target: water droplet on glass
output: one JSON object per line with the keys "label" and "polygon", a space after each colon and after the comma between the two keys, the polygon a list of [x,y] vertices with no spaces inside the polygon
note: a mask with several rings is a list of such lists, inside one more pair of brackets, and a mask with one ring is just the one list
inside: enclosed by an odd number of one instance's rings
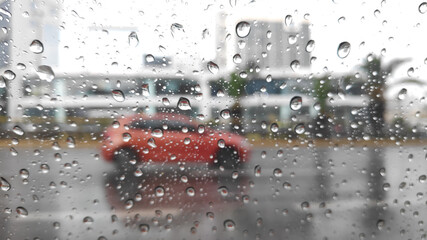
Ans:
{"label": "water droplet on glass", "polygon": [[191,197],[194,197],[196,193],[195,189],[192,187],[188,187],[186,190],[187,195]]}
{"label": "water droplet on glass", "polygon": [[407,94],[407,89],[405,88],[403,88],[399,91],[398,96],[398,100],[404,100],[406,98]]}
{"label": "water droplet on glass", "polygon": [[28,216],[28,212],[27,209],[26,209],[23,207],[17,207],[16,210],[17,214],[22,217],[24,217]]}
{"label": "water droplet on glass", "polygon": [[313,106],[313,108],[317,111],[319,111],[321,108],[321,106],[319,102],[316,102]]}
{"label": "water droplet on glass", "polygon": [[290,108],[295,111],[300,110],[302,106],[302,98],[300,96],[296,96],[292,98],[290,102]]}
{"label": "water droplet on glass", "polygon": [[87,216],[83,218],[83,223],[87,224],[91,224],[95,221],[94,220],[92,217],[88,216]]}
{"label": "water droplet on glass", "polygon": [[307,43],[306,47],[306,51],[310,53],[314,50],[315,46],[315,41],[313,40],[309,40]]}
{"label": "water droplet on glass", "polygon": [[68,148],[75,148],[75,140],[72,136],[68,136],[66,141]]}
{"label": "water droplet on glass", "polygon": [[249,34],[251,30],[251,26],[248,22],[242,21],[243,22],[239,22],[236,26],[236,33],[238,37],[243,38],[249,35]]}
{"label": "water droplet on glass", "polygon": [[421,175],[419,178],[419,182],[421,183],[425,183],[427,179],[427,176],[425,175]]}
{"label": "water droplet on glass", "polygon": [[191,107],[190,102],[187,98],[181,97],[180,98],[178,102],[177,107],[181,110],[191,110]]}
{"label": "water droplet on glass", "polygon": [[224,227],[226,231],[234,231],[235,229],[235,225],[234,221],[233,221],[229,219],[227,220],[225,220],[224,223]]}
{"label": "water droplet on glass", "polygon": [[218,139],[217,145],[218,143],[218,147],[223,148],[225,147],[225,140],[221,139],[219,141]]}
{"label": "water droplet on glass", "polygon": [[120,123],[117,121],[113,121],[112,126],[114,128],[119,128],[120,127]]}
{"label": "water droplet on glass", "polygon": [[19,172],[20,176],[22,177],[20,178],[27,179],[29,176],[29,171],[26,169],[21,169]]}
{"label": "water droplet on glass", "polygon": [[141,224],[139,227],[141,233],[144,235],[148,233],[150,228],[149,225],[145,224]]}
{"label": "water droplet on glass", "polygon": [[46,65],[42,65],[37,68],[36,72],[38,76],[41,80],[46,80],[44,81],[51,82],[55,77],[55,75],[51,67]]}
{"label": "water droplet on glass", "polygon": [[163,197],[165,193],[165,189],[163,187],[159,186],[155,188],[155,193],[156,197]]}
{"label": "water droplet on glass", "polygon": [[220,116],[224,119],[229,119],[231,115],[230,112],[230,110],[229,109],[225,109],[220,112]]}
{"label": "water droplet on glass", "polygon": [[125,100],[125,96],[121,90],[114,90],[111,92],[114,99],[115,100],[118,102],[123,102]]}
{"label": "water droplet on glass", "polygon": [[276,123],[272,123],[270,127],[271,132],[276,133],[278,132],[279,128],[278,124]]}
{"label": "water droplet on glass", "polygon": [[165,106],[169,106],[170,104],[170,102],[168,98],[164,97],[163,99],[162,97],[162,104]]}
{"label": "water droplet on glass", "polygon": [[130,199],[126,201],[125,204],[125,209],[131,209],[134,205],[134,201],[131,199]]}
{"label": "water droplet on glass", "polygon": [[44,173],[48,173],[50,169],[49,165],[45,164],[41,164],[40,167],[41,172]]}
{"label": "water droplet on glass", "polygon": [[141,89],[142,87],[142,94],[145,98],[146,97],[150,96],[149,87],[149,85],[147,84],[142,84]]}
{"label": "water droplet on glass", "polygon": [[381,219],[377,221],[377,225],[376,223],[378,229],[381,230],[383,229],[385,225],[385,221]]}
{"label": "water droplet on glass", "polygon": [[155,60],[154,56],[151,54],[147,54],[145,58],[146,62],[149,63],[156,61]]}
{"label": "water droplet on glass", "polygon": [[422,14],[426,13],[427,11],[427,2],[424,2],[420,4],[418,8],[419,12]]}
{"label": "water droplet on glass", "polygon": [[297,38],[296,35],[290,35],[288,38],[288,43],[291,45],[295,44],[297,42]]}
{"label": "water droplet on glass", "polygon": [[13,71],[9,70],[5,70],[3,75],[5,79],[10,80],[11,80],[15,79],[16,75]]}
{"label": "water droplet on glass", "polygon": [[306,211],[307,210],[310,208],[310,204],[307,202],[302,202],[301,205],[301,209]]}
{"label": "water droplet on glass", "polygon": [[299,134],[303,134],[305,131],[305,125],[303,123],[299,123],[301,124],[296,125],[295,130],[294,128],[295,133]]}
{"label": "water droplet on glass", "polygon": [[282,171],[280,168],[275,168],[273,171],[273,175],[276,177],[281,177],[283,172]]}
{"label": "water droplet on glass", "polygon": [[241,63],[242,61],[241,55],[239,54],[235,54],[233,57],[233,62],[237,64]]}
{"label": "water droplet on glass", "polygon": [[30,45],[30,50],[34,53],[38,54],[43,53],[44,49],[44,47],[42,43],[38,40],[33,40]]}
{"label": "water droplet on glass", "polygon": [[209,71],[213,74],[214,74],[218,73],[219,69],[218,65],[215,63],[211,61],[210,60],[207,64],[207,67]]}
{"label": "water droplet on glass", "polygon": [[136,32],[131,32],[128,37],[128,40],[129,46],[134,47],[135,47],[139,44],[139,40],[138,36]]}
{"label": "water droplet on glass", "polygon": [[412,77],[414,73],[414,69],[415,68],[411,67],[407,70],[407,75],[410,77]]}
{"label": "water droplet on glass", "polygon": [[158,146],[156,144],[154,138],[150,138],[147,142],[150,147],[155,148]]}
{"label": "water droplet on glass", "polygon": [[229,192],[227,187],[223,186],[222,186],[218,188],[218,191],[222,197],[224,197],[228,196],[228,194]]}
{"label": "water droplet on glass", "polygon": [[154,137],[160,138],[163,137],[163,130],[158,128],[154,129],[153,128],[151,135]]}
{"label": "water droplet on glass", "polygon": [[256,165],[254,168],[254,173],[256,177],[260,177],[261,175],[261,166],[260,165]]}
{"label": "water droplet on glass", "polygon": [[384,183],[383,186],[382,185],[384,191],[389,191],[391,187],[392,186],[388,183]]}
{"label": "water droplet on glass", "polygon": [[297,60],[295,60],[291,62],[290,66],[293,71],[296,72],[299,70],[300,66],[300,62]]}
{"label": "water droplet on glass", "polygon": [[3,191],[9,191],[11,187],[10,183],[5,179],[2,177],[0,177],[0,189]]}
{"label": "water droplet on glass", "polygon": [[351,47],[350,43],[346,42],[343,42],[339,44],[337,51],[338,56],[343,59],[344,58],[345,58],[349,55],[351,48]]}
{"label": "water droplet on glass", "polygon": [[287,15],[285,18],[285,24],[286,26],[290,26],[292,24],[293,20],[293,19],[291,15]]}
{"label": "water droplet on glass", "polygon": [[184,29],[183,25],[182,25],[178,23],[173,23],[171,26],[171,33],[173,37],[177,34],[180,34],[185,32]]}
{"label": "water droplet on glass", "polygon": [[126,132],[127,133],[123,133],[122,138],[123,136],[123,141],[126,142],[130,141],[132,137],[131,134]]}
{"label": "water droplet on glass", "polygon": [[21,127],[17,126],[14,126],[12,130],[13,130],[14,133],[20,136],[24,135],[24,132]]}

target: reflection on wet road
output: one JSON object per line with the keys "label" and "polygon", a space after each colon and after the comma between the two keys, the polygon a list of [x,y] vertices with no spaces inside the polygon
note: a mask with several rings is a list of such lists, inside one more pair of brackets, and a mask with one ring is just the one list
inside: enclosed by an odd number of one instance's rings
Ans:
{"label": "reflection on wet road", "polygon": [[[2,150],[0,175],[12,185],[9,191],[0,191],[0,239],[203,239],[277,239],[419,239],[425,237],[426,207],[427,163],[423,147],[406,147],[368,148],[339,147],[333,148],[255,148],[250,165],[238,171],[221,171],[186,165],[179,167],[168,165],[143,168],[138,173],[121,173],[98,157],[96,149],[41,150],[40,155],[34,155],[34,149],[18,149],[18,156],[12,156],[7,149]],[[29,212],[26,216],[21,207]],[[28,175],[22,169],[28,170]]]}

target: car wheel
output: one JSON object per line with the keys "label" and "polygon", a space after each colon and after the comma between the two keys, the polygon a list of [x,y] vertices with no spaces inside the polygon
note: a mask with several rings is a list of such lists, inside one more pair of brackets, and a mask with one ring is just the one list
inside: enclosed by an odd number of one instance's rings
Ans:
{"label": "car wheel", "polygon": [[135,171],[136,167],[136,164],[138,160],[137,157],[138,159],[137,153],[132,149],[124,148],[117,151],[117,152],[114,157],[114,163],[117,169],[124,172],[131,172]]}
{"label": "car wheel", "polygon": [[227,148],[222,148],[217,151],[216,157],[217,161],[215,165],[217,167],[223,166],[226,169],[235,169],[240,168],[242,167],[242,163],[240,163],[239,158],[238,151],[231,147],[225,147]]}

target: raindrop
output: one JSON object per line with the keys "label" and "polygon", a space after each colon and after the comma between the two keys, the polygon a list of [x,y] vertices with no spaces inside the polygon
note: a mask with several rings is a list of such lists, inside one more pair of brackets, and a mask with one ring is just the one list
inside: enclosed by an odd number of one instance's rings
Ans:
{"label": "raindrop", "polygon": [[28,212],[27,209],[26,209],[23,207],[18,207],[17,206],[16,211],[19,216],[25,217],[28,216]]}
{"label": "raindrop", "polygon": [[277,123],[272,123],[270,127],[270,129],[273,133],[277,133],[279,129],[279,127]]}
{"label": "raindrop", "polygon": [[310,53],[314,50],[315,46],[315,41],[313,40],[309,40],[307,43],[306,47],[306,51]]}
{"label": "raindrop", "polygon": [[238,37],[243,38],[249,35],[249,34],[251,30],[251,26],[248,22],[242,21],[243,22],[239,22],[236,26],[236,33]]}
{"label": "raindrop", "polygon": [[40,167],[42,173],[48,173],[50,169],[49,165],[45,164],[41,164]]}
{"label": "raindrop", "polygon": [[230,111],[229,109],[225,109],[220,112],[220,116],[224,119],[229,119],[231,114],[230,115]]}
{"label": "raindrop", "polygon": [[297,60],[295,60],[291,62],[290,66],[293,71],[296,72],[299,70],[300,66],[300,62]]}
{"label": "raindrop", "polygon": [[157,129],[153,129],[151,133],[152,136],[155,137],[159,138],[163,137],[163,130],[159,128],[155,128]]}
{"label": "raindrop", "polygon": [[407,70],[407,75],[410,77],[412,77],[414,73],[414,69],[415,68],[411,67]]}
{"label": "raindrop", "polygon": [[162,97],[162,104],[165,106],[169,106],[170,104],[170,102],[168,98],[164,97],[163,99]]}
{"label": "raindrop", "polygon": [[302,98],[300,96],[296,96],[292,98],[290,102],[290,108],[295,111],[300,110],[302,106]]}
{"label": "raindrop", "polygon": [[68,148],[75,148],[75,140],[72,136],[68,136],[66,141]]}
{"label": "raindrop", "polygon": [[235,54],[233,57],[233,62],[237,64],[241,63],[242,61],[241,55],[239,54]]}
{"label": "raindrop", "polygon": [[404,100],[406,98],[407,94],[407,90],[406,88],[402,88],[399,92],[397,97],[399,101],[400,100]]}
{"label": "raindrop", "polygon": [[150,138],[147,142],[150,147],[155,148],[158,146],[156,144],[154,138]]}
{"label": "raindrop", "polygon": [[351,48],[351,47],[350,43],[346,42],[343,42],[339,44],[337,51],[338,56],[343,59],[344,58],[345,58],[349,55]]}
{"label": "raindrop", "polygon": [[55,75],[51,67],[46,65],[42,65],[38,67],[36,71],[37,74],[41,80],[46,80],[44,81],[51,82],[55,77]]}
{"label": "raindrop", "polygon": [[225,220],[224,223],[224,227],[226,230],[227,231],[234,231],[235,229],[235,225],[234,221],[233,221],[229,219],[227,220]]}
{"label": "raindrop", "polygon": [[421,175],[419,178],[419,182],[421,183],[425,183],[427,179],[427,176],[425,175]]}
{"label": "raindrop", "polygon": [[12,130],[13,130],[14,133],[20,136],[24,135],[24,132],[21,127],[17,126],[14,126]]}
{"label": "raindrop", "polygon": [[307,202],[302,202],[301,205],[301,209],[304,210],[308,210],[310,208],[310,204]]}
{"label": "raindrop", "polygon": [[43,52],[44,51],[44,47],[42,43],[38,40],[33,40],[30,45],[30,50],[34,53],[39,54]]}
{"label": "raindrop", "polygon": [[131,209],[134,205],[134,201],[131,199],[130,199],[126,201],[125,204],[125,209]]}
{"label": "raindrop", "polygon": [[300,124],[296,125],[295,130],[294,128],[295,133],[299,134],[303,134],[305,131],[305,125],[302,123],[298,123]]}
{"label": "raindrop", "polygon": [[29,176],[29,171],[26,169],[21,169],[19,172],[20,176],[22,177],[20,178],[27,179]]}
{"label": "raindrop", "polygon": [[280,168],[275,168],[273,171],[273,175],[276,177],[282,177],[283,172],[282,171]]}
{"label": "raindrop", "polygon": [[156,197],[163,197],[165,193],[165,189],[161,186],[159,186],[155,188],[155,193]]}
{"label": "raindrop", "polygon": [[291,15],[287,15],[285,18],[285,24],[286,26],[290,26],[292,24],[293,20],[293,19]]}
{"label": "raindrop", "polygon": [[297,41],[297,37],[294,35],[290,35],[288,38],[288,43],[291,45],[295,44]]}
{"label": "raindrop", "polygon": [[0,88],[5,88],[6,87],[6,83],[4,77],[1,77],[0,75]]}
{"label": "raindrop", "polygon": [[196,192],[194,188],[192,187],[188,187],[186,190],[187,195],[191,197],[194,197]]}
{"label": "raindrop", "polygon": [[113,121],[112,126],[114,128],[119,128],[120,127],[120,123],[117,121]]}
{"label": "raindrop", "polygon": [[178,102],[177,107],[181,110],[191,110],[191,107],[190,102],[187,98],[181,97],[180,98]]}
{"label": "raindrop", "polygon": [[260,165],[256,165],[254,168],[254,173],[256,177],[260,177],[261,175],[261,166]]}
{"label": "raindrop", "polygon": [[184,141],[185,146],[186,145],[190,144],[191,141],[190,138],[185,138]]}
{"label": "raindrop", "polygon": [[426,13],[427,11],[427,2],[424,2],[420,4],[418,8],[419,12],[422,14]]}
{"label": "raindrop", "polygon": [[222,197],[224,197],[228,196],[228,194],[229,192],[227,187],[223,186],[222,186],[218,188],[218,191]]}
{"label": "raindrop", "polygon": [[377,225],[376,223],[378,229],[381,230],[383,229],[385,225],[385,221],[381,219],[377,221]]}
{"label": "raindrop", "polygon": [[129,46],[134,47],[136,47],[139,43],[139,41],[138,36],[136,32],[131,32],[128,37],[128,40]]}
{"label": "raindrop", "polygon": [[121,90],[114,90],[111,92],[114,99],[115,100],[118,102],[123,102],[125,100],[125,96]]}
{"label": "raindrop", "polygon": [[3,191],[9,191],[11,187],[10,183],[5,179],[2,177],[0,177],[0,189]]}
{"label": "raindrop", "polygon": [[319,111],[321,108],[321,106],[319,102],[315,102],[317,103],[314,103],[313,108],[317,111]]}
{"label": "raindrop", "polygon": [[213,74],[214,74],[218,73],[219,69],[218,65],[215,63],[211,61],[210,60],[207,64],[207,67],[209,71]]}
{"label": "raindrop", "polygon": [[383,186],[382,185],[384,191],[389,191],[391,187],[392,186],[388,183],[384,183]]}
{"label": "raindrop", "polygon": [[148,233],[150,228],[149,225],[145,224],[141,224],[139,227],[140,230],[143,235],[144,233],[144,235]]}
{"label": "raindrop", "polygon": [[149,63],[156,61],[155,60],[154,56],[151,54],[147,54],[145,58],[146,62]]}
{"label": "raindrop", "polygon": [[92,224],[94,221],[92,217],[88,216],[86,216],[85,218],[84,216],[83,223],[88,224]]}
{"label": "raindrop", "polygon": [[182,25],[178,23],[173,23],[171,26],[171,33],[174,38],[175,34],[179,33],[179,32],[183,33],[185,32],[184,29],[183,25]]}
{"label": "raindrop", "polygon": [[147,84],[142,84],[141,89],[142,87],[142,95],[146,97],[150,96],[149,87],[149,85]]}
{"label": "raindrop", "polygon": [[219,141],[218,139],[217,145],[218,143],[218,147],[223,148],[225,148],[225,140],[221,139]]}
{"label": "raindrop", "polygon": [[15,79],[16,75],[13,71],[9,70],[5,70],[3,75],[5,79],[10,80],[11,80]]}
{"label": "raindrop", "polygon": [[126,132],[127,133],[123,133],[122,136],[124,142],[129,142],[130,141],[132,137],[131,134]]}

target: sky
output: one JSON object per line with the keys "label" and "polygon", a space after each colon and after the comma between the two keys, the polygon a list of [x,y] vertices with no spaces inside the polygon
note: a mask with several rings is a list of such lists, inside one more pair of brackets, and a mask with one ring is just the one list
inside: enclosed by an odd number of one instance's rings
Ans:
{"label": "sky", "polygon": [[[311,54],[317,58],[311,68],[311,72],[320,74],[326,71],[335,73],[352,71],[365,60],[369,53],[382,55],[385,62],[398,58],[410,58],[411,60],[399,68],[388,81],[395,82],[408,76],[407,70],[412,67],[415,71],[410,77],[424,80],[427,75],[427,66],[424,62],[427,57],[426,47],[427,37],[427,13],[421,14],[418,7],[423,1],[414,0],[406,1],[309,0],[301,1],[268,0],[262,1],[233,0],[217,1],[142,1],[130,0],[116,1],[108,0],[99,2],[83,0],[79,2],[73,1],[65,1],[61,13],[65,27],[61,34],[62,50],[65,56],[62,62],[66,64],[76,63],[94,69],[111,68],[113,61],[118,63],[117,70],[128,68],[138,68],[142,60],[141,55],[149,53],[158,56],[172,56],[177,59],[178,67],[188,72],[201,69],[200,63],[214,58],[216,53],[216,18],[219,12],[225,12],[232,18],[249,18],[261,20],[284,21],[285,15],[292,15],[294,22],[308,21],[311,26],[311,37],[315,42],[315,49]],[[350,54],[344,59],[339,58],[337,54],[338,45],[345,41],[351,44]],[[139,41],[138,46],[129,46],[128,36],[133,30],[137,33]],[[172,34],[171,26],[174,22],[183,26]],[[228,26],[227,33],[235,34],[234,26]]]}

